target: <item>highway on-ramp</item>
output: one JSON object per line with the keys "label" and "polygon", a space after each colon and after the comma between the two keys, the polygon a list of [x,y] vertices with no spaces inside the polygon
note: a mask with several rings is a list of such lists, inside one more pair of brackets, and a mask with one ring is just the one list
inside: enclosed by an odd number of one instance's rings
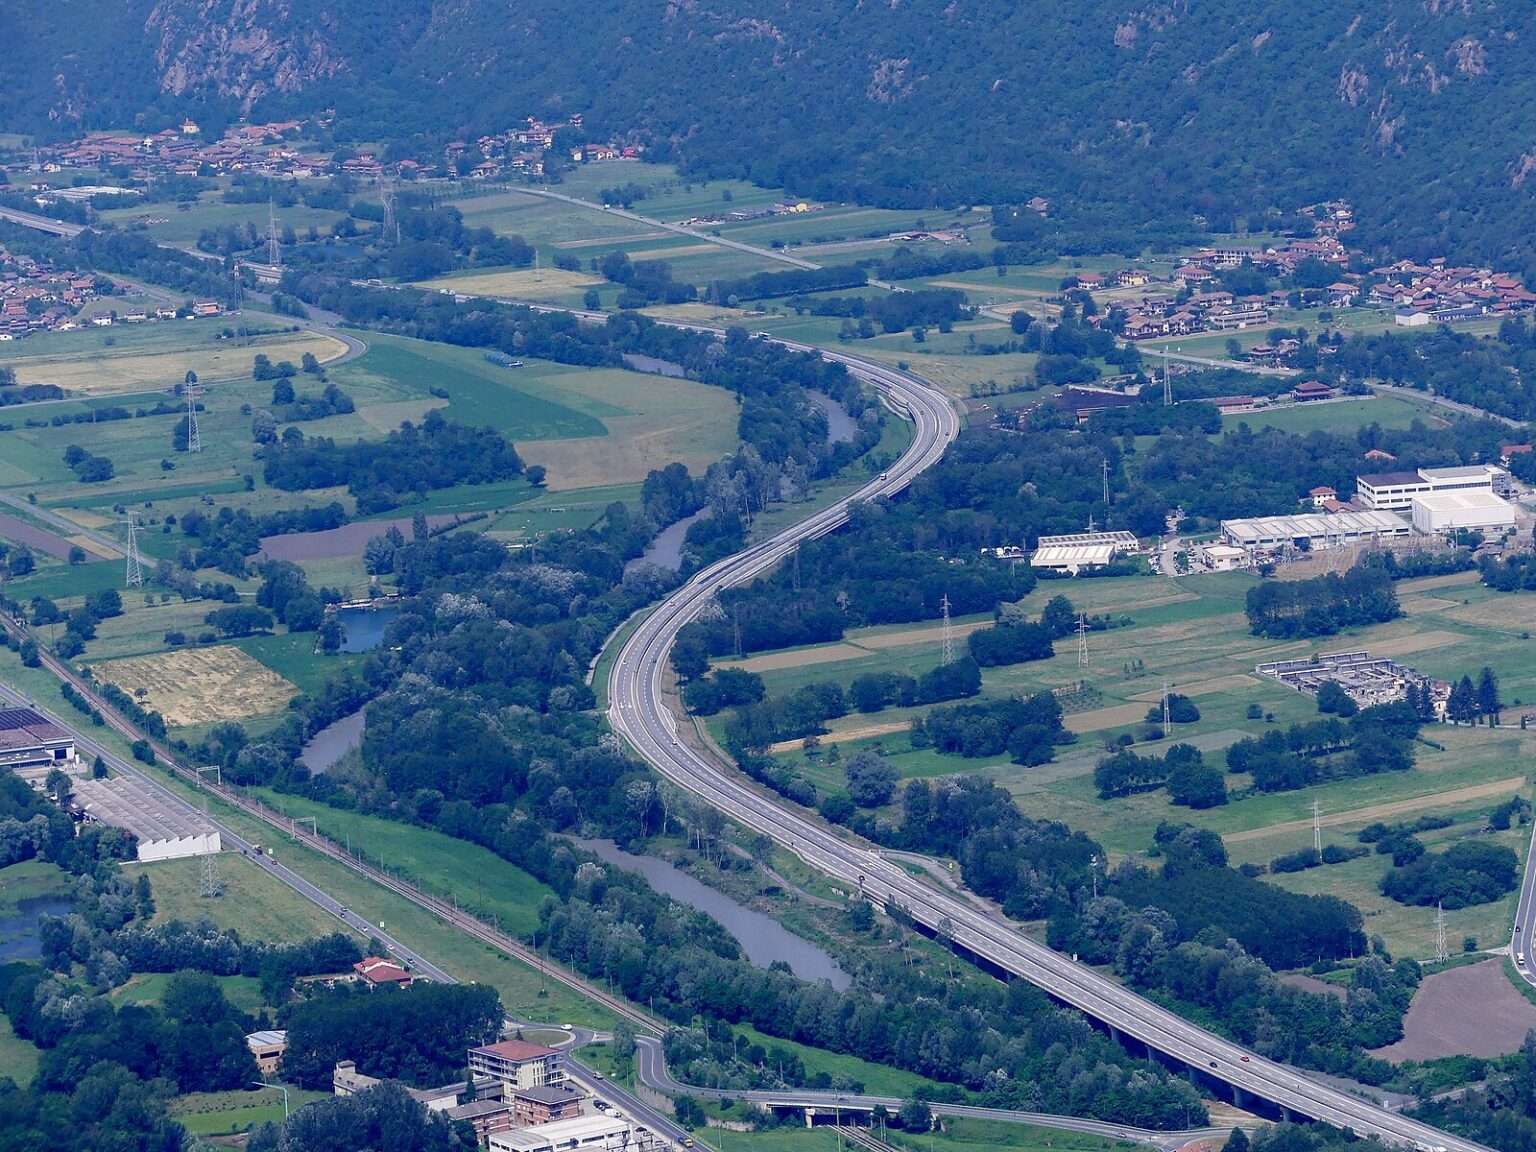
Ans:
{"label": "highway on-ramp", "polygon": [[746,583],[788,557],[800,542],[832,532],[844,522],[851,502],[897,493],[941,457],[960,427],[949,398],[916,376],[852,356],[827,352],[913,418],[913,444],[896,464],[858,492],[774,536],[699,572],[653,611],[621,645],[609,677],[608,719],[612,727],[663,775],[747,827],[768,836],[829,877],[879,906],[899,905],[916,920],[949,936],[959,945],[1147,1046],[1189,1065],[1200,1074],[1231,1085],[1239,1104],[1252,1095],[1286,1111],[1427,1152],[1471,1152],[1481,1146],[1405,1117],[1369,1101],[1318,1082],[1203,1029],[982,912],[969,903],[913,877],[863,843],[832,829],[813,814],[745,781],[735,770],[700,752],[680,737],[677,719],[667,707],[665,689],[673,680],[667,657],[677,634],[725,587]]}

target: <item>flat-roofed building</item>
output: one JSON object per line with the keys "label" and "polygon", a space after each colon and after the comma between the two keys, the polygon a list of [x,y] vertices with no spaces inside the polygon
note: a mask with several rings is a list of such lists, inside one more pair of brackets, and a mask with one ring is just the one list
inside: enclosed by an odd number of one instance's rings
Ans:
{"label": "flat-roofed building", "polygon": [[1307,514],[1226,520],[1221,523],[1222,540],[1226,543],[1250,552],[1278,550],[1288,546],[1306,549],[1324,549],[1370,540],[1412,536],[1412,528],[1408,521],[1389,512],[1367,510],[1327,514]]}
{"label": "flat-roofed building", "polygon": [[74,783],[74,803],[88,819],[124,829],[137,837],[137,860],[144,862],[216,854],[222,850],[221,834],[202,814],[189,806],[184,807],[167,794],[131,776],[117,776],[106,779],[81,779]]}
{"label": "flat-roofed building", "polygon": [[1412,502],[1412,516],[1415,529],[1426,535],[1439,535],[1464,530],[1489,530],[1501,532],[1515,528],[1516,507],[1488,490],[1434,492],[1417,497]]}
{"label": "flat-roofed building", "polygon": [[475,1077],[499,1081],[509,1089],[534,1087],[543,1085],[560,1086],[565,1082],[564,1056],[559,1050],[522,1040],[512,1039],[470,1049],[468,1055],[470,1072]]}
{"label": "flat-roofed building", "polygon": [[1201,547],[1201,555],[1206,565],[1213,571],[1229,571],[1247,566],[1250,560],[1250,554],[1246,549],[1229,544],[1211,543]]}
{"label": "flat-roofed building", "polygon": [[626,1118],[594,1115],[575,1118],[527,1128],[516,1128],[491,1134],[488,1140],[489,1152],[573,1152],[580,1149],[596,1149],[605,1152],[645,1152],[658,1144],[649,1130]]}
{"label": "flat-roofed building", "polygon": [[42,778],[55,767],[68,770],[78,762],[74,736],[31,708],[0,708],[0,767],[10,768],[26,779]]}
{"label": "flat-roofed building", "polygon": [[538,1125],[571,1118],[581,1114],[582,1095],[569,1087],[545,1084],[526,1088],[506,1087],[505,1092],[514,1121],[523,1126]]}
{"label": "flat-roofed building", "polygon": [[1416,497],[1447,492],[1510,490],[1509,476],[1505,469],[1492,465],[1481,464],[1440,468],[1422,468],[1415,471],[1399,471],[1361,475],[1356,478],[1358,500],[1367,508],[1388,511],[1409,511]]}
{"label": "flat-roofed building", "polygon": [[274,1075],[278,1070],[287,1047],[286,1030],[261,1030],[246,1035],[245,1040],[259,1071],[264,1077]]}
{"label": "flat-roofed building", "polygon": [[1056,536],[1043,536],[1038,539],[1036,551],[1030,556],[1031,567],[1075,574],[1085,568],[1108,565],[1119,555],[1136,553],[1139,548],[1136,536],[1128,531],[1090,532]]}

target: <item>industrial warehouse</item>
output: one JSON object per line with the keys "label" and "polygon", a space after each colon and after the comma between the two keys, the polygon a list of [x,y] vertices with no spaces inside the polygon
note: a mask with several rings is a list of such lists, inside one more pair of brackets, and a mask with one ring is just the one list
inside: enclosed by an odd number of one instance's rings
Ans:
{"label": "industrial warehouse", "polygon": [[1030,558],[1030,566],[1074,575],[1084,568],[1108,566],[1117,556],[1136,554],[1139,550],[1138,541],[1133,533],[1126,531],[1091,531],[1082,533],[1056,536],[1040,536],[1036,550]]}
{"label": "industrial warehouse", "polygon": [[0,766],[12,769],[22,778],[34,783],[41,781],[54,768],[70,769],[78,762],[74,737],[31,708],[0,708]]}
{"label": "industrial warehouse", "polygon": [[175,804],[163,794],[127,775],[106,779],[86,779],[77,781],[73,788],[75,805],[86,819],[124,829],[138,838],[137,860],[145,862],[215,854],[222,850],[220,834],[213,824],[193,810]]}
{"label": "industrial warehouse", "polygon": [[1223,520],[1220,527],[1223,545],[1244,550],[1253,561],[1265,554],[1283,555],[1292,551],[1312,551],[1419,536],[1445,538],[1472,531],[1500,537],[1516,529],[1520,514],[1518,506],[1504,498],[1514,492],[1513,480],[1505,469],[1489,465],[1359,475],[1355,499],[1347,505],[1332,498],[1332,489],[1318,488],[1311,494],[1316,511],[1291,515]]}

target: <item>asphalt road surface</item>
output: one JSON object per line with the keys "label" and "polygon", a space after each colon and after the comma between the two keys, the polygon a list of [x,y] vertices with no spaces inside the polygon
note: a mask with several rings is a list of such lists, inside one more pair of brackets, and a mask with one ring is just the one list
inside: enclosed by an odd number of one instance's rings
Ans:
{"label": "asphalt road surface", "polygon": [[842,885],[879,905],[897,904],[933,930],[941,928],[959,944],[1145,1045],[1184,1061],[1201,1075],[1231,1085],[1240,1104],[1250,1094],[1288,1111],[1427,1152],[1468,1152],[1482,1147],[1326,1085],[1214,1035],[986,915],[964,901],[911,876],[866,846],[744,779],[679,739],[676,719],[664,704],[664,689],[673,679],[666,659],[678,632],[724,587],[746,583],[787,557],[800,541],[825,535],[842,524],[852,501],[897,493],[937,460],[958,433],[959,421],[947,397],[918,377],[845,354],[827,352],[912,415],[915,428],[912,446],[890,470],[855,494],[772,537],[701,571],[654,610],[622,645],[609,678],[609,723],[659,772],[745,826],[766,835]]}
{"label": "asphalt road surface", "polygon": [[[650,1037],[638,1037],[635,1066],[637,1079],[646,1087],[669,1096],[688,1095],[705,1099],[735,1099],[782,1107],[812,1107],[834,1112],[841,1108],[849,1111],[851,1119],[883,1105],[893,1115],[904,1105],[902,1098],[865,1094],[795,1089],[771,1090],[741,1090],[704,1088],[675,1081],[668,1070],[660,1041]],[[1225,1139],[1231,1128],[1206,1128],[1183,1131],[1155,1131],[1088,1119],[972,1106],[930,1102],[930,1110],[938,1115],[1023,1123],[1055,1130],[1100,1136],[1113,1140],[1128,1140],[1165,1150],[1176,1149],[1194,1139]]]}
{"label": "asphalt road surface", "polygon": [[1532,821],[1532,843],[1526,859],[1526,864],[1517,906],[1511,943],[1511,957],[1523,979],[1532,986],[1536,988],[1536,977],[1532,971],[1532,964],[1536,962],[1531,953],[1531,940],[1536,931],[1536,821]]}

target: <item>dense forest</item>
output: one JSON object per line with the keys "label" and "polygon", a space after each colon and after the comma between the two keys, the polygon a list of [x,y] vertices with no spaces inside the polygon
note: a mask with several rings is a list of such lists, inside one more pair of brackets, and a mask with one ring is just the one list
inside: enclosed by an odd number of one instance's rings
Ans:
{"label": "dense forest", "polygon": [[679,161],[689,172],[743,176],[809,196],[915,206],[1048,200],[1048,217],[1029,221],[1039,242],[1065,252],[1080,241],[1133,251],[1202,217],[1219,229],[1339,195],[1356,203],[1362,241],[1414,257],[1470,254],[1533,272],[1533,243],[1519,221],[1528,203],[1533,63],[1521,9],[1391,0],[1358,12],[1319,0],[1140,7],[1121,0],[1087,0],[1061,9],[928,0],[896,6],[768,5],[756,0],[669,7],[632,0],[586,12],[578,39],[556,0],[535,0],[513,24],[492,0],[423,0],[382,13],[358,0],[220,7],[212,12],[190,0],[91,1],[62,23],[41,0],[26,0],[12,22],[10,81],[0,96],[0,126],[49,133],[99,127],[165,127],[191,112],[212,132],[240,114],[262,119],[335,110],[335,141],[398,141],[435,157],[442,145],[539,116],[585,115],[587,132],[647,144],[650,157]]}

